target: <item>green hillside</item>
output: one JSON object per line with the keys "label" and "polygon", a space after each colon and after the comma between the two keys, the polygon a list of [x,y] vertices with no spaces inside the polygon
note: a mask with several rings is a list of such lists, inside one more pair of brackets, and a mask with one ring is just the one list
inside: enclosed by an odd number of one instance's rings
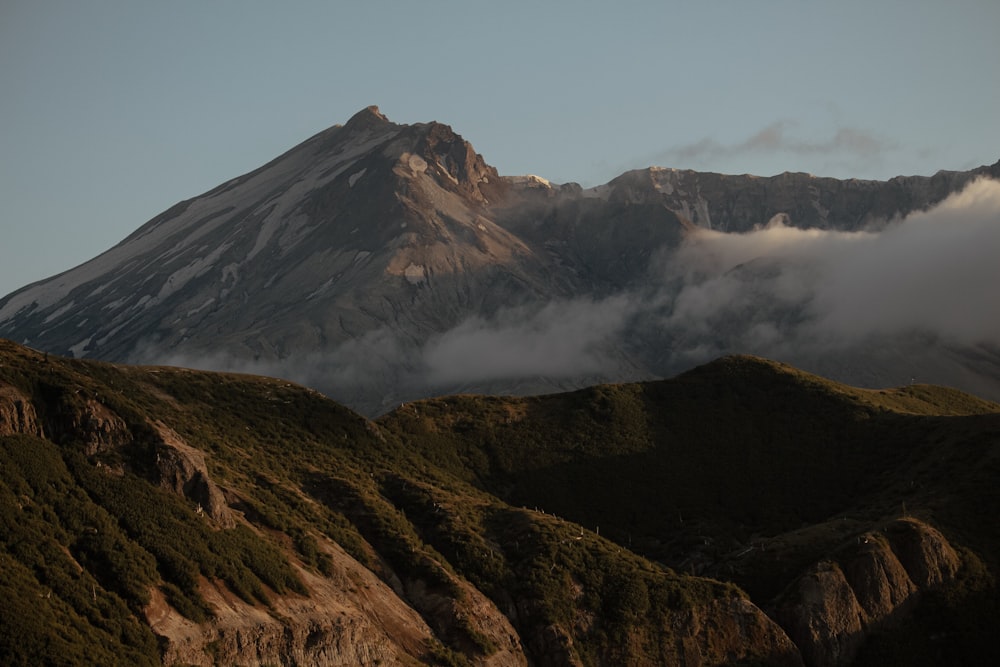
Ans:
{"label": "green hillside", "polygon": [[781,532],[894,497],[889,490],[919,452],[916,447],[940,429],[942,438],[990,424],[999,406],[947,388],[918,386],[883,391],[861,390],[827,381],[778,363],[751,357],[729,357],[666,381],[594,387],[573,393],[526,398],[460,396],[409,403],[378,421],[386,430],[398,432],[403,442],[439,466],[512,503],[537,506],[603,531],[617,540],[640,541],[650,549],[668,533],[712,525],[738,534],[740,527],[750,531]]}
{"label": "green hillside", "polygon": [[[809,567],[828,560],[851,574],[861,535],[882,530],[875,543],[895,550],[924,596],[891,627],[870,616],[877,633],[855,651],[859,664],[877,664],[927,644],[912,640],[940,627],[952,628],[933,648],[965,652],[968,665],[991,654],[988,639],[996,629],[997,524],[982,519],[997,509],[999,406],[947,389],[919,386],[881,392],[849,388],[761,359],[733,356],[664,382],[596,387],[575,393],[530,398],[456,397],[410,403],[373,423],[311,390],[270,378],[68,360],[0,341],[0,600],[0,660],[5,664],[416,664],[469,665],[772,664],[816,664],[826,644],[794,636],[794,584]],[[955,555],[920,582],[913,562],[927,570],[926,544]],[[907,530],[916,535],[923,552],[904,549]]]}
{"label": "green hillside", "polygon": [[[599,386],[571,393],[527,398],[458,396],[405,404],[378,422],[427,459],[510,503],[540,509],[579,523],[665,566],[735,582],[766,608],[807,565],[825,558],[858,535],[898,517],[916,516],[937,526],[968,548],[967,601],[948,600],[951,606],[980,610],[996,610],[992,574],[1000,564],[1000,523],[986,519],[1000,510],[1000,406],[949,388],[919,385],[887,390],[865,390],[839,384],[772,361],[746,356],[726,357],[669,380],[637,384]],[[951,638],[978,646],[979,638]]]}
{"label": "green hillside", "polygon": [[[167,653],[169,641],[147,626],[151,605],[163,599],[178,617],[209,627],[221,620],[209,593],[221,588],[245,604],[274,612],[286,598],[313,596],[305,576],[337,580],[334,544],[377,576],[426,622],[431,632],[409,658],[427,664],[479,664],[504,650],[519,651],[537,661],[613,664],[655,662],[685,650],[676,615],[745,597],[733,584],[680,575],[551,515],[510,506],[425,460],[385,430],[312,391],[278,380],[164,368],[138,368],[60,359],[5,343],[0,348],[0,393],[6,400],[0,421],[4,589],[0,654],[5,664],[158,664]],[[188,447],[202,453],[207,466],[177,485],[163,462]],[[507,609],[516,634],[504,648],[495,637],[497,609]],[[789,648],[765,644],[741,648],[740,656],[780,656]],[[694,654],[726,655],[708,636]],[[220,489],[226,503],[213,508],[211,488]],[[175,439],[185,444],[172,450],[163,443]]]}

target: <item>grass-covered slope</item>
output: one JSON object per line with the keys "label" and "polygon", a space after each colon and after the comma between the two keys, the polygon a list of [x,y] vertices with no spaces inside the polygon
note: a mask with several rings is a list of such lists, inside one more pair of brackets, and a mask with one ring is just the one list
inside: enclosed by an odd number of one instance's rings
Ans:
{"label": "grass-covered slope", "polygon": [[882,391],[853,389],[761,359],[732,356],[663,382],[596,387],[573,393],[530,398],[456,397],[410,403],[373,423],[308,389],[268,378],[66,360],[0,341],[0,662],[7,664],[487,664],[491,665],[746,664],[930,664],[947,656],[955,665],[993,660],[998,606],[994,575],[997,570],[1000,455],[1000,407],[951,390],[921,385]]}
{"label": "grass-covered slope", "polygon": [[620,540],[661,540],[677,527],[705,524],[778,533],[816,522],[856,506],[860,499],[880,499],[918,452],[914,449],[935,428],[954,434],[990,421],[1000,406],[944,387],[915,386],[879,391],[857,389],[815,377],[782,364],[752,357],[728,357],[667,381],[599,386],[571,393],[527,398],[460,396],[409,403],[382,418],[379,423],[436,464],[513,503],[537,506],[588,525]]}
{"label": "grass-covered slope", "polygon": [[5,664],[416,664],[713,664],[744,659],[798,665],[798,652],[782,631],[731,584],[677,573],[580,526],[542,511],[509,504],[469,482],[447,456],[437,463],[395,431],[378,426],[310,390],[272,379],[161,368],[140,368],[57,358],[0,340],[0,587],[0,660]]}
{"label": "grass-covered slope", "polygon": [[[940,528],[967,551],[957,585],[930,625],[958,626],[958,618],[997,609],[992,574],[1000,564],[1000,525],[990,519],[1000,508],[1000,406],[948,388],[917,385],[888,390],[864,390],[838,384],[759,357],[727,357],[667,381],[595,387],[572,393],[528,398],[460,396],[410,403],[383,417],[378,423],[436,464],[515,505],[537,507],[583,525],[654,560],[683,571],[703,573],[738,583],[766,607],[811,564],[834,557],[869,531],[891,530],[895,518],[914,516]],[[999,629],[994,621],[989,631],[945,631],[936,644],[983,652],[980,639]],[[931,656],[923,643],[902,642]]]}

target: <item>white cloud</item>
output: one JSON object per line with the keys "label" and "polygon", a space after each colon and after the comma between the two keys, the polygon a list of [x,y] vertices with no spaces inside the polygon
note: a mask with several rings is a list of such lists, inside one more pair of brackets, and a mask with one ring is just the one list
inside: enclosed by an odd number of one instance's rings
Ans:
{"label": "white cloud", "polygon": [[614,364],[609,355],[609,348],[615,344],[635,306],[629,297],[622,295],[602,300],[581,299],[569,301],[553,302],[534,312],[523,308],[509,309],[488,320],[475,316],[446,332],[431,339],[424,348],[423,358],[427,371],[427,381],[436,385],[538,376],[549,377],[583,376],[613,369]]}
{"label": "white cloud", "polygon": [[[749,233],[735,235],[700,229],[676,249],[659,258],[647,290],[601,299],[584,298],[551,302],[543,307],[507,309],[490,318],[474,316],[410,350],[406,379],[414,385],[449,386],[542,377],[616,380],[626,365],[621,360],[641,356],[667,373],[728,353],[753,353],[799,363],[844,353],[848,364],[854,351],[888,341],[938,340],[959,346],[1000,345],[1000,261],[1000,182],[980,179],[927,212],[915,214],[878,231],[845,232],[791,228],[776,221]],[[377,356],[389,366],[400,361],[398,347],[383,336],[365,341],[363,355],[350,342],[336,351],[339,367],[351,374],[368,374],[367,362]]]}
{"label": "white cloud", "polygon": [[[928,352],[927,344],[1000,348],[1000,181],[979,180],[935,207],[875,231],[847,232],[796,229],[775,222],[743,235],[700,230],[655,262],[648,289],[600,299],[584,298],[505,310],[489,318],[474,315],[452,328],[421,342],[386,329],[375,330],[336,348],[287,359],[248,362],[225,355],[198,359],[173,357],[166,362],[190,366],[276,375],[314,386],[357,406],[360,395],[372,411],[378,400],[427,395],[435,389],[539,378],[589,382],[622,380],[623,369],[638,370],[645,359],[646,368],[667,375],[727,353],[757,353],[822,372],[825,364],[865,369],[871,383],[882,384],[887,378],[857,355],[859,350],[891,365],[916,350],[923,370],[934,366],[942,381],[955,376],[952,356]],[[995,381],[973,377],[968,383],[987,392],[995,390]],[[910,380],[893,374],[891,384]],[[865,378],[850,376],[846,380],[860,384]]]}
{"label": "white cloud", "polygon": [[648,289],[601,300],[583,299],[550,303],[540,310],[511,309],[488,320],[476,316],[426,342],[422,352],[423,379],[434,386],[543,376],[552,377],[614,376],[618,359],[638,354],[668,373],[728,353],[752,353],[805,364],[833,355],[841,365],[866,364],[853,355],[879,346],[927,341],[956,346],[1000,346],[1000,182],[980,179],[935,207],[875,231],[801,230],[774,221],[752,232],[737,235],[699,229],[680,246],[659,258]]}
{"label": "white cloud", "polygon": [[684,285],[674,298],[667,325],[680,328],[706,329],[718,320],[741,321],[745,326],[745,336],[735,335],[736,341],[771,341],[771,345],[808,345],[853,343],[866,337],[921,332],[963,345],[1000,344],[1000,261],[1000,181],[978,180],[930,210],[913,215],[878,232],[845,232],[797,229],[776,225],[743,234],[729,234],[701,231],[663,262],[664,277],[683,277]]}

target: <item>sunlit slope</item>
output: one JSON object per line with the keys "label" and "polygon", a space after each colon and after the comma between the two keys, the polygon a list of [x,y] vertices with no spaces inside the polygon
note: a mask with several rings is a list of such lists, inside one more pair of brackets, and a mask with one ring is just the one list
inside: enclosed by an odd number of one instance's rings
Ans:
{"label": "sunlit slope", "polygon": [[673,572],[563,518],[507,504],[427,460],[397,436],[312,391],[277,379],[67,360],[0,341],[0,502],[3,593],[0,653],[5,664],[211,664],[674,664],[715,664],[733,658],[799,665],[798,651],[782,630],[731,584]]}

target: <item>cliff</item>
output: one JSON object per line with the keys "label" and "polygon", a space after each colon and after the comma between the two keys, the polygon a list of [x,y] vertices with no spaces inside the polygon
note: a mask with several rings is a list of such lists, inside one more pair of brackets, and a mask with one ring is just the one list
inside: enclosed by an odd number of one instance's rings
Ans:
{"label": "cliff", "polygon": [[923,592],[944,586],[953,581],[961,563],[955,549],[936,529],[917,519],[901,519],[889,523],[877,530],[861,533],[830,560],[825,560],[809,568],[779,596],[773,615],[800,649],[805,663],[811,667],[839,667],[850,664],[867,637],[907,615]]}

